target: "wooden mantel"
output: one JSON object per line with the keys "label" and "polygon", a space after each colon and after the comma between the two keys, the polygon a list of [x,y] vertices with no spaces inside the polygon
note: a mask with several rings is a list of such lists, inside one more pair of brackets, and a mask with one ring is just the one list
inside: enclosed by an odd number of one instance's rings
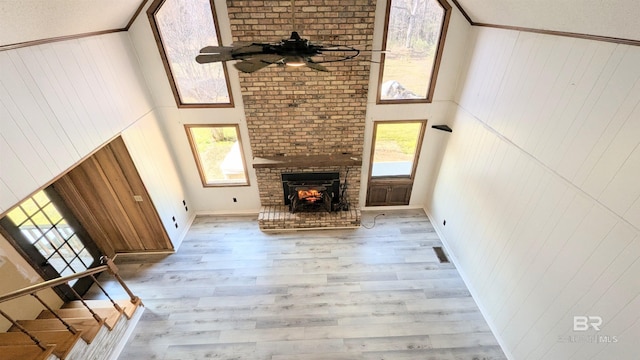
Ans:
{"label": "wooden mantel", "polygon": [[285,156],[263,157],[254,157],[253,162],[253,168],[274,168],[297,167],[309,167],[332,166],[362,166],[362,158],[351,154],[334,154],[332,155],[309,155]]}

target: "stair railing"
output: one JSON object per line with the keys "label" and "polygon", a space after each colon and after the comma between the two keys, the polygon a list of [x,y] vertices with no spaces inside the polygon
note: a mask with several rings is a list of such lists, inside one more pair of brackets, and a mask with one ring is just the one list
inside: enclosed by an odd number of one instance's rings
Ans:
{"label": "stair railing", "polygon": [[[97,280],[95,275],[105,272],[109,273],[120,285],[128,295],[132,304],[139,304],[139,299],[128,287],[118,273],[118,269],[111,258],[104,256],[101,259],[102,265],[77,273],[53,279],[26,287],[0,296],[0,303],[16,299],[25,296],[32,296],[37,300],[48,310],[65,326],[67,330],[74,334],[78,332],[74,327],[59,316],[55,310],[54,310],[39,297],[37,293],[60,285],[67,284],[72,281],[86,277],[90,277],[92,281],[102,292],[119,312],[122,312],[122,308],[114,301],[104,288]],[[0,309],[0,315],[5,318],[20,331],[25,334],[40,348],[44,351],[47,350],[43,342],[12,318],[6,313]],[[97,315],[77,292],[71,288],[72,292],[75,296],[92,315],[95,320],[99,322],[104,320]]]}

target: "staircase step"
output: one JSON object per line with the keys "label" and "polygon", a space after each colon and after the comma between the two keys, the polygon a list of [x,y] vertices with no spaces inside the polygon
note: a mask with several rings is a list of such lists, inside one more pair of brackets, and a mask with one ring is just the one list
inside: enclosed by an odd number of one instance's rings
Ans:
{"label": "staircase step", "polygon": [[[124,314],[129,320],[133,315],[137,308],[141,303],[140,298],[136,302],[132,302],[128,299],[120,299],[118,300],[114,300],[120,307],[124,309]],[[114,308],[112,303],[108,300],[84,300],[86,304],[92,308]],[[72,302],[65,303],[61,308],[85,308],[81,301],[70,301]]]}
{"label": "staircase step", "polygon": [[[107,308],[91,308],[100,318],[104,319],[105,323],[109,330],[112,330],[122,315],[123,314],[113,307]],[[84,307],[80,308],[64,308],[56,311],[57,314],[64,319],[77,318],[85,318],[92,317],[91,312],[87,308]],[[47,310],[40,312],[38,319],[54,319],[56,318],[55,314]],[[122,309],[126,311],[126,308]]]}
{"label": "staircase step", "polygon": [[[88,344],[91,343],[104,323],[104,320],[97,322],[94,318],[90,317],[91,318],[77,318],[65,319],[71,326],[77,330],[81,330],[81,336]],[[29,331],[67,330],[66,329],[65,325],[61,323],[58,319],[37,319],[33,320],[18,320],[17,322]],[[19,330],[17,327],[13,326],[8,330],[14,332]]]}
{"label": "staircase step", "polygon": [[[41,343],[49,345],[56,345],[52,353],[61,359],[64,359],[80,337],[80,333],[73,334],[67,330],[60,330],[56,331],[31,331],[30,333],[38,339]],[[27,335],[21,332],[7,332],[5,333],[0,333],[0,346],[9,345],[33,345],[34,343],[32,339]],[[1,355],[0,358],[5,359]]]}
{"label": "staircase step", "polygon": [[50,346],[46,346],[46,350],[42,350],[41,348],[36,345],[4,345],[0,347],[1,360],[44,360],[48,358],[52,353],[55,346],[51,345]]}

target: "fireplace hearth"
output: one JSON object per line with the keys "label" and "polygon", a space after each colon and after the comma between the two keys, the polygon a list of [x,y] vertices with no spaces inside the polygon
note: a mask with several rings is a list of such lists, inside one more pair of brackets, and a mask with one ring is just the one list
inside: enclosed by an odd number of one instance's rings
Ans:
{"label": "fireplace hearth", "polygon": [[311,172],[309,173],[285,173],[281,174],[282,178],[284,198],[284,204],[289,206],[290,213],[305,212],[332,212],[340,202],[340,182],[339,173],[335,172]]}

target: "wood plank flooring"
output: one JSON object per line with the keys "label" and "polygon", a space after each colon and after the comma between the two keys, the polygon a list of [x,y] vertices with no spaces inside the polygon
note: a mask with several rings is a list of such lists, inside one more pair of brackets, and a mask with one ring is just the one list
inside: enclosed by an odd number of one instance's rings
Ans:
{"label": "wood plank flooring", "polygon": [[[177,253],[171,255],[119,256],[116,261],[127,284],[143,299],[146,311],[119,359],[262,359],[266,360],[379,359],[497,360],[505,357],[452,263],[440,263],[432,247],[442,245],[427,218],[421,210],[389,211],[378,219],[373,229],[298,231],[265,234],[259,230],[256,217],[198,217]],[[377,212],[363,212],[362,224],[370,226]],[[115,284],[108,282],[104,285],[111,290]]]}

